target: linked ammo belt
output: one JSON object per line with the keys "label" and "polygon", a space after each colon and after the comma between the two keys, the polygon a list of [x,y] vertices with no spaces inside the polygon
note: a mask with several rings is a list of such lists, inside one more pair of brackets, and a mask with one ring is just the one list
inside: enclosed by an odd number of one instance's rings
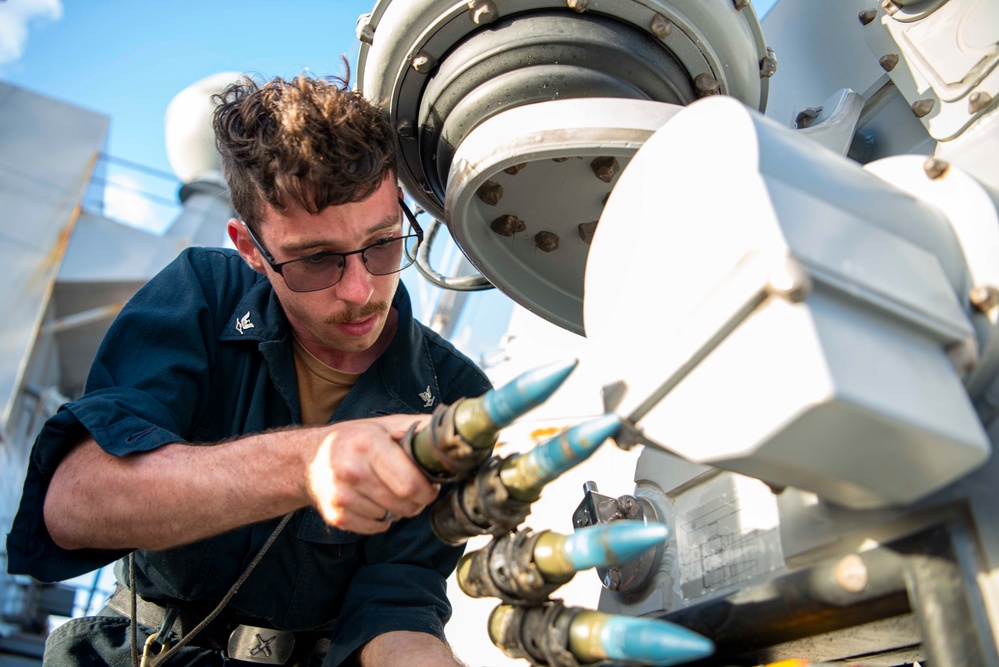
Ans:
{"label": "linked ammo belt", "polygon": [[[296,652],[296,633],[242,624],[230,629],[224,626],[211,624],[192,640],[191,645],[223,652],[229,659],[258,664],[286,665]],[[136,597],[136,617],[139,624],[157,631],[162,624],[167,610],[165,606]],[[107,607],[126,617],[131,617],[132,597],[129,589],[119,585],[108,600]],[[205,617],[181,610],[171,629],[177,636],[185,636]],[[306,657],[318,638],[317,633],[299,633],[299,656],[304,650]]]}

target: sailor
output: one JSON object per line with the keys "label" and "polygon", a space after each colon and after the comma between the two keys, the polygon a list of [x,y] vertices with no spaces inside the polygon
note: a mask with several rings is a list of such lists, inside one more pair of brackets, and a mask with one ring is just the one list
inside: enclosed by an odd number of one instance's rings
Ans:
{"label": "sailor", "polygon": [[409,427],[425,424],[433,407],[487,391],[490,382],[473,363],[415,319],[398,272],[410,264],[423,233],[404,203],[396,179],[395,136],[380,111],[348,88],[347,77],[241,82],[220,93],[212,124],[236,215],[226,229],[236,249],[189,248],[138,292],[113,323],[96,357],[83,397],[67,404],[44,425],[32,452],[20,508],[8,539],[9,569],[47,581],[65,580],[115,561],[118,589],[100,616],[72,620],[53,632],[46,645],[46,665],[130,665],[152,635],[146,654],[176,664],[248,664],[321,664],[459,665],[443,637],[450,611],[444,584],[462,552],[432,537],[428,507],[439,494],[397,444]]}

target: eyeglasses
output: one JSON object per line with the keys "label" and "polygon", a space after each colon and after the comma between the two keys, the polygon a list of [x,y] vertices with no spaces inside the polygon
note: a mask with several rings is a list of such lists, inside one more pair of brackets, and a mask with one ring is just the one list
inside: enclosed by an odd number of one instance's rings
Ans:
{"label": "eyeglasses", "polygon": [[250,227],[243,223],[251,240],[274,271],[281,275],[290,290],[296,292],[310,292],[326,289],[338,283],[342,278],[348,256],[359,254],[363,264],[370,274],[380,276],[396,273],[410,266],[416,260],[416,251],[423,239],[423,231],[404,201],[400,199],[399,204],[415,233],[398,237],[383,239],[359,249],[343,253],[325,251],[279,263],[255,236]]}

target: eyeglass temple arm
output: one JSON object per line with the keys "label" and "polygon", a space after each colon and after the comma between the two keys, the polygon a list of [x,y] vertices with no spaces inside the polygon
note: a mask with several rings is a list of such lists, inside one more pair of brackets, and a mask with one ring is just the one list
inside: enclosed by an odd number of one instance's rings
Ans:
{"label": "eyeglass temple arm", "polygon": [[[456,291],[481,291],[496,288],[489,280],[480,274],[469,276],[456,276],[448,277],[438,272],[431,266],[430,257],[431,249],[440,228],[440,222],[434,218],[432,218],[424,233],[424,241],[420,246],[417,252],[416,263],[416,268],[427,281],[439,288]],[[417,213],[422,212],[418,208]]]}

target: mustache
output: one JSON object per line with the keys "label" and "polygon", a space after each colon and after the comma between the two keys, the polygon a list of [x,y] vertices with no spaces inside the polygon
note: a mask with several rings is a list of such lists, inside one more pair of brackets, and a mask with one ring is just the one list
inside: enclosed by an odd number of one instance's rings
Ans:
{"label": "mustache", "polygon": [[363,320],[371,316],[387,311],[388,307],[388,303],[383,300],[378,302],[371,302],[356,308],[349,308],[341,313],[327,316],[324,322],[328,325],[332,325],[343,324]]}

